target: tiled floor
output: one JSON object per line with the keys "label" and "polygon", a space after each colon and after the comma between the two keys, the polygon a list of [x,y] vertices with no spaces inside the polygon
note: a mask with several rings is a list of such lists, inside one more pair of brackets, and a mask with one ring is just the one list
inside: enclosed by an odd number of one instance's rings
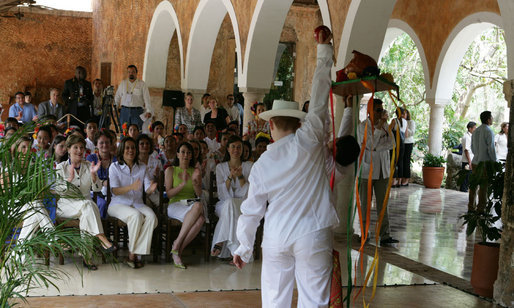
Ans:
{"label": "tiled floor", "polygon": [[[427,189],[419,185],[411,184],[407,187],[395,188],[391,190],[389,205],[389,211],[391,234],[401,242],[396,246],[397,253],[410,259],[415,260],[456,276],[469,280],[470,276],[474,241],[474,237],[466,238],[466,228],[458,218],[467,211],[468,194],[458,191],[442,189]],[[371,212],[373,222],[376,222],[376,212],[373,208]],[[354,225],[355,230],[359,230],[357,218]],[[372,228],[370,234],[374,234],[374,223]]]}
{"label": "tiled floor", "polygon": [[[465,238],[465,229],[457,219],[466,209],[467,194],[454,191],[426,189],[421,186],[412,185],[395,189],[391,193],[390,206],[391,234],[401,241],[395,248],[380,248],[380,261],[377,271],[377,295],[373,302],[380,303],[377,307],[462,307],[453,305],[442,305],[441,297],[462,298],[463,307],[489,307],[487,302],[482,302],[478,298],[450,287],[437,284],[454,275],[465,279],[456,278],[465,283],[459,289],[467,290],[470,272],[473,240]],[[48,305],[52,298],[41,298],[37,296],[74,295],[94,295],[142,293],[164,293],[170,295],[182,305],[177,307],[229,307],[221,305],[198,304],[204,300],[208,303],[221,303],[225,300],[243,303],[238,298],[238,292],[206,292],[204,291],[237,290],[250,292],[241,294],[255,298],[252,303],[259,307],[260,270],[262,262],[258,261],[250,264],[240,271],[226,262],[215,260],[205,261],[202,256],[193,255],[187,250],[183,259],[188,265],[188,270],[181,270],[163,262],[156,264],[149,263],[143,269],[133,270],[122,264],[115,267],[108,265],[101,265],[98,271],[84,273],[83,278],[79,275],[72,260],[68,260],[64,266],[52,265],[67,272],[71,277],[58,282],[60,290],[39,288],[31,291],[31,305],[35,307],[96,306],[85,299],[94,300],[96,296],[78,297],[64,297],[60,300],[69,300],[69,305],[56,304]],[[357,251],[351,249],[352,261],[352,276],[357,275],[357,285],[362,285],[362,277],[370,267],[375,249],[373,245],[366,245],[363,257],[363,269],[355,268],[355,263],[360,259]],[[347,250],[345,241],[336,239],[336,248],[341,252],[342,279],[344,285],[347,281],[346,256]],[[371,281],[369,281],[366,295],[371,294]],[[440,269],[429,273],[426,266]],[[125,305],[113,304],[108,306],[129,307]],[[144,295],[131,295],[134,300]],[[84,299],[89,305],[79,304]],[[116,297],[107,297],[111,300],[116,301]],[[373,209],[372,220],[376,217]],[[359,247],[353,242],[353,248]],[[175,307],[170,301],[169,307]],[[421,296],[424,301],[417,301]],[[160,300],[156,297],[150,300]]]}

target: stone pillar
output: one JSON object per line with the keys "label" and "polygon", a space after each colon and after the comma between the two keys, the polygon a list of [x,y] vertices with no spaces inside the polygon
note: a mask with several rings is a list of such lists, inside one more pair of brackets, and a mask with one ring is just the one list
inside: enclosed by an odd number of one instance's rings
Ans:
{"label": "stone pillar", "polygon": [[[508,139],[508,151],[505,176],[505,183],[502,210],[502,216],[503,230],[500,245],[500,251],[498,277],[494,285],[494,297],[495,301],[502,305],[509,307],[514,307],[514,208],[513,206],[514,200],[514,134],[512,128],[514,125],[514,108],[510,108],[509,128]],[[514,97],[514,80],[509,80],[504,83],[504,93],[510,107]]]}
{"label": "stone pillar", "polygon": [[249,121],[253,119],[253,115],[251,111],[251,105],[256,101],[262,102],[262,101],[264,97],[269,91],[269,89],[247,88],[240,88],[241,93],[242,92],[244,99],[244,107],[243,128],[247,126]]}
{"label": "stone pillar", "polygon": [[441,99],[427,98],[427,102],[431,108],[430,115],[429,132],[428,141],[429,153],[436,155],[441,155],[442,145],[443,124],[444,120],[444,108],[451,100]]}

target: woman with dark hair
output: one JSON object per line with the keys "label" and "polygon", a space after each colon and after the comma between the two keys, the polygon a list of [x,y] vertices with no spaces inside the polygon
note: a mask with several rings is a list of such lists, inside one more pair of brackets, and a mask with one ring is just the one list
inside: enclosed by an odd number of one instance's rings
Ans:
{"label": "woman with dark hair", "polygon": [[128,258],[125,262],[129,267],[137,269],[144,265],[139,258],[140,255],[146,255],[150,254],[151,242],[153,231],[157,226],[157,218],[152,209],[144,204],[143,199],[143,186],[147,195],[153,194],[157,187],[157,183],[151,181],[145,165],[138,162],[138,152],[136,142],[132,137],[126,137],[120,143],[117,154],[118,161],[111,164],[109,171],[109,177],[112,194],[112,199],[108,209],[108,214],[126,223],[128,228],[129,242],[129,254]]}
{"label": "woman with dark hair", "polygon": [[408,186],[410,181],[411,173],[411,158],[413,149],[414,141],[414,137],[416,126],[415,122],[412,118],[409,110],[405,109],[403,114],[403,118],[405,119],[407,123],[405,133],[404,147],[403,166],[403,173],[400,185],[403,186]]}
{"label": "woman with dark hair", "polygon": [[508,148],[507,145],[508,141],[507,139],[509,127],[509,123],[507,122],[502,122],[500,132],[496,135],[494,139],[496,154],[497,159],[501,161],[505,161],[507,157]]}
{"label": "woman with dark hair", "polygon": [[[149,136],[145,134],[140,134],[137,140],[138,155],[138,159],[139,163],[146,166],[147,173],[152,181],[157,182],[158,180],[160,171],[163,170],[163,167],[158,155],[153,149],[153,141]],[[148,198],[154,205],[158,205],[159,196],[158,192],[155,192],[147,196]]]}
{"label": "woman with dark hair", "polygon": [[164,133],[164,124],[160,121],[155,121],[151,126],[152,138],[154,147],[157,152],[161,151],[160,150],[159,147],[161,144],[163,140]]}
{"label": "woman with dark hair", "polygon": [[227,152],[223,163],[218,164],[216,168],[216,179],[218,196],[219,200],[216,205],[215,211],[219,219],[215,229],[212,245],[211,255],[223,258],[231,257],[233,252],[238,248],[239,244],[236,234],[237,221],[241,213],[240,208],[242,202],[247,196],[249,186],[248,179],[253,163],[248,161],[243,162],[242,158],[243,150],[243,142],[239,136],[231,136],[228,141],[227,146]]}
{"label": "woman with dark hair", "polygon": [[128,126],[127,135],[135,140],[137,139],[140,133],[139,126],[136,124],[129,124]]}
{"label": "woman with dark hair", "polygon": [[256,102],[251,108],[255,118],[249,121],[247,127],[244,127],[243,132],[243,140],[248,140],[255,147],[255,140],[258,133],[262,132],[269,135],[270,131],[269,122],[262,119],[258,115],[265,111],[266,111],[266,107],[264,103]]}
{"label": "woman with dark hair", "polygon": [[227,128],[229,121],[230,123],[230,118],[227,113],[225,109],[218,108],[218,104],[217,100],[213,97],[212,96],[209,100],[209,106],[211,109],[211,111],[207,112],[204,117],[203,122],[207,124],[207,121],[214,121],[217,131],[223,131]]}
{"label": "woman with dark hair", "polygon": [[255,163],[266,150],[270,142],[270,139],[266,137],[262,136],[260,137],[258,137],[255,141],[255,149],[253,155],[253,160]]}
{"label": "woman with dark hair", "polygon": [[164,142],[164,151],[162,151],[159,155],[160,160],[162,165],[164,169],[166,168],[173,163],[176,157],[176,154],[177,142],[174,136],[173,135],[169,135],[165,137]]}
{"label": "woman with dark hair", "polygon": [[175,267],[185,269],[186,267],[181,260],[181,256],[184,249],[196,236],[200,231],[205,221],[204,208],[199,198],[203,192],[201,188],[202,182],[201,173],[199,169],[195,168],[194,151],[192,145],[184,141],[177,149],[177,157],[173,166],[166,169],[165,174],[165,186],[167,195],[169,199],[169,203],[167,211],[169,217],[181,221],[182,225],[179,234],[173,243],[171,252]]}
{"label": "woman with dark hair", "polygon": [[56,165],[68,159],[68,155],[66,145],[66,136],[62,135],[57,135],[54,139],[50,147],[49,157],[53,157],[54,161],[54,167],[55,169]]}
{"label": "woman with dark hair", "polygon": [[308,99],[307,102],[306,100],[302,108],[302,111],[308,113],[309,106],[310,102]]}
{"label": "woman with dark hair", "polygon": [[111,163],[117,161],[116,156],[111,155],[112,135],[107,131],[104,130],[97,132],[94,138],[94,143],[96,150],[97,148],[99,152],[91,154],[87,156],[86,160],[96,164],[100,162],[100,167],[97,173],[100,180],[102,184],[102,189],[97,195],[96,203],[99,209],[102,219],[107,218],[107,208],[106,204],[107,194],[107,182],[109,178],[109,170]]}
{"label": "woman with dark hair", "polygon": [[[96,204],[92,201],[90,191],[100,191],[102,186],[97,173],[101,165],[100,163],[95,164],[85,160],[84,155],[86,143],[84,138],[73,134],[67,137],[66,143],[69,159],[57,165],[56,170],[58,178],[76,186],[84,198],[84,200],[80,200],[65,198],[59,199],[57,203],[57,217],[69,219],[79,219],[80,223],[80,230],[96,236],[100,241],[105,251],[110,253],[117,248],[105,237],[100,214]],[[56,188],[56,191],[65,191],[69,189],[64,183],[59,183]],[[84,266],[91,270],[97,270],[96,265],[84,261]]]}
{"label": "woman with dark hair", "polygon": [[243,151],[242,160],[245,161],[253,161],[252,154],[252,147],[250,142],[248,141],[243,141]]}
{"label": "woman with dark hair", "polygon": [[[398,159],[396,168],[394,174],[394,179],[392,187],[400,187],[404,172],[404,159],[405,147],[404,142],[405,138],[405,134],[407,127],[407,121],[403,118],[403,114],[405,109],[401,107],[397,107],[395,112],[396,116],[391,122],[390,126],[391,125],[393,130],[393,134],[395,138],[399,137],[399,145],[400,145],[397,155]],[[398,133],[395,132],[398,131]]]}

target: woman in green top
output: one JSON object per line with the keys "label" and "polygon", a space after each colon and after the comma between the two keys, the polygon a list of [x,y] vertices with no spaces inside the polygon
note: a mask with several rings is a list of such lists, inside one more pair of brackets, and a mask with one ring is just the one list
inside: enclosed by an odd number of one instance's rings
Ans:
{"label": "woman in green top", "polygon": [[182,223],[181,229],[178,236],[173,243],[171,252],[175,266],[184,269],[186,268],[182,262],[181,255],[183,250],[197,235],[201,229],[205,221],[203,205],[197,197],[201,195],[202,191],[201,186],[202,181],[200,169],[195,168],[195,161],[193,155],[193,149],[190,143],[185,142],[178,146],[174,165],[166,169],[165,174],[165,186],[167,195],[170,200],[167,211],[170,218],[180,220]]}

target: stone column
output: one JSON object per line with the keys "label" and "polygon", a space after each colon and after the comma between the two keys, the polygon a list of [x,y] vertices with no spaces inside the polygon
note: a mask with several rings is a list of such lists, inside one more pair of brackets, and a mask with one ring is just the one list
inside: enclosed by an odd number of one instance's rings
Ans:
{"label": "stone column", "polygon": [[262,101],[264,97],[269,91],[269,89],[247,88],[240,88],[241,93],[242,92],[244,99],[244,111],[243,124],[243,128],[247,126],[249,121],[253,119],[253,115],[251,111],[251,105],[256,101],[262,102]]}
{"label": "stone column", "polygon": [[505,176],[505,183],[502,210],[502,216],[503,230],[500,245],[500,251],[498,277],[494,285],[494,298],[496,302],[508,307],[514,306],[514,208],[513,206],[514,200],[514,134],[512,128],[514,125],[514,108],[510,107],[513,100],[514,88],[514,80],[509,80],[504,83],[504,94],[510,108],[509,128],[508,139],[508,151]]}
{"label": "stone column", "polygon": [[451,101],[448,99],[441,99],[427,98],[427,102],[431,108],[430,115],[429,132],[428,141],[429,153],[436,155],[441,155],[442,145],[443,124],[444,120],[444,107]]}

